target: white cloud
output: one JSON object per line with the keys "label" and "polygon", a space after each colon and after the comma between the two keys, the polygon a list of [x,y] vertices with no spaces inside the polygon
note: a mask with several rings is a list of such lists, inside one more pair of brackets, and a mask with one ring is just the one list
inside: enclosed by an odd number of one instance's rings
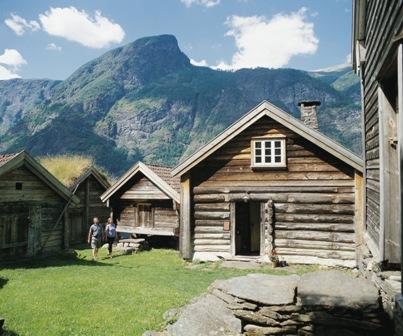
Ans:
{"label": "white cloud", "polygon": [[204,59],[203,59],[199,61],[193,60],[195,59],[190,59],[190,63],[195,66],[208,67],[208,64],[206,60]]}
{"label": "white cloud", "polygon": [[262,16],[252,16],[246,17],[236,16],[232,16],[227,19],[226,24],[230,29],[225,36],[233,36],[237,49],[230,63],[220,62],[215,68],[223,70],[236,70],[242,68],[254,68],[259,67],[278,68],[287,65],[293,56],[305,54],[314,54],[317,50],[319,41],[314,32],[314,24],[307,21],[306,12],[306,8],[302,8],[298,11],[290,14],[278,14],[269,20]]}
{"label": "white cloud", "polygon": [[50,35],[64,38],[68,40],[76,42],[90,48],[103,48],[115,43],[121,43],[126,34],[120,25],[113,22],[104,16],[97,10],[93,17],[83,10],[81,11],[73,7],[66,7],[64,8],[51,8],[43,14],[39,14],[39,19],[42,25],[42,29]]}
{"label": "white cloud", "polygon": [[179,0],[187,7],[189,7],[193,5],[198,5],[203,6],[208,8],[213,7],[219,4],[220,4],[221,0]]}
{"label": "white cloud", "polygon": [[11,71],[4,67],[0,65],[0,80],[7,80],[16,78],[20,78],[20,76],[16,73],[11,72]]}
{"label": "white cloud", "polygon": [[17,50],[13,49],[5,49],[3,54],[0,55],[0,80],[6,80],[20,77],[17,73],[21,65],[27,64],[27,61],[23,57]]}
{"label": "white cloud", "polygon": [[11,29],[18,35],[20,36],[24,34],[26,30],[28,30],[35,31],[40,29],[40,26],[38,22],[33,20],[29,21],[29,22],[23,18],[15,14],[11,13],[11,18],[8,18],[4,21],[7,26]]}
{"label": "white cloud", "polygon": [[352,64],[352,55],[350,52],[346,57],[346,63],[348,64]]}
{"label": "white cloud", "polygon": [[57,45],[54,43],[50,43],[46,46],[46,50],[53,51],[61,51],[62,49],[62,47]]}
{"label": "white cloud", "polygon": [[23,57],[17,50],[13,49],[5,49],[4,53],[0,55],[0,64],[1,64],[14,67],[14,68],[18,68],[20,66],[24,64],[27,64],[27,62]]}

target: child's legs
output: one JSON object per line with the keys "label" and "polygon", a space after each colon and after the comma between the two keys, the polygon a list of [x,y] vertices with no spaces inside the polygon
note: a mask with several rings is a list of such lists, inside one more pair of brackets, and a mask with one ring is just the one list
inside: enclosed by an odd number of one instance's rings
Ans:
{"label": "child's legs", "polygon": [[114,238],[109,238],[108,236],[108,250],[110,255],[112,253],[112,249],[114,240]]}

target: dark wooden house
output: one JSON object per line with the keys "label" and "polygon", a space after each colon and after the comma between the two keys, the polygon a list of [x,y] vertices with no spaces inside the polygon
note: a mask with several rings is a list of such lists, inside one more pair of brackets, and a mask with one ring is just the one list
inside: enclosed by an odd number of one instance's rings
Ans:
{"label": "dark wooden house", "polygon": [[346,149],[317,131],[316,108],[319,102],[301,102],[301,117],[310,127],[266,101],[260,104],[175,168],[171,174],[181,177],[180,250],[183,257],[204,260],[213,260],[219,258],[259,258],[266,260],[276,254],[282,259],[289,262],[352,266],[356,264],[356,245],[360,243],[362,222],[361,207],[362,160]]}
{"label": "dark wooden house", "polygon": [[101,223],[105,224],[110,214],[110,210],[101,200],[101,196],[110,186],[110,184],[105,176],[100,173],[95,167],[90,167],[84,171],[81,175],[77,177],[69,187],[72,193],[78,197],[79,203],[74,206],[70,209],[68,218],[69,222],[69,230],[70,244],[79,244],[87,241],[88,231],[94,217],[98,217]]}
{"label": "dark wooden house", "polygon": [[353,65],[361,80],[363,112],[364,176],[365,190],[364,197],[366,242],[376,262],[386,264],[398,266],[401,262],[402,202],[402,184],[403,130],[403,50],[403,1],[382,1],[354,0],[353,5],[353,26],[352,53]]}
{"label": "dark wooden house", "polygon": [[32,256],[41,253],[57,252],[68,245],[68,238],[66,234],[68,227],[68,216],[69,206],[76,204],[78,200],[67,188],[26,152],[22,152],[14,154],[0,154],[0,258],[12,255]]}
{"label": "dark wooden house", "polygon": [[101,196],[102,201],[106,202],[108,206],[112,208],[114,217],[118,224],[117,230],[121,232],[134,233],[140,235],[178,236],[179,221],[178,214],[180,201],[179,186],[179,179],[171,177],[171,169],[167,167],[148,165],[140,162],[135,165]]}

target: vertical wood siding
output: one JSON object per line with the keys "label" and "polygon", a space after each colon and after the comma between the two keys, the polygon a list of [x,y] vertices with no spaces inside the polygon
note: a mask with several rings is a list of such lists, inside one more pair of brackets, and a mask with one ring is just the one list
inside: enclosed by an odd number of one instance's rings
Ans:
{"label": "vertical wood siding", "polygon": [[366,19],[366,37],[365,41],[366,55],[366,60],[363,71],[363,92],[365,140],[366,179],[365,183],[366,187],[366,219],[368,236],[369,235],[377,245],[379,242],[380,218],[380,196],[379,192],[380,188],[379,153],[379,122],[378,99],[377,91],[378,87],[376,70],[382,61],[394,35],[403,28],[403,8],[400,1],[389,0],[383,1],[378,1],[372,0],[367,2]]}

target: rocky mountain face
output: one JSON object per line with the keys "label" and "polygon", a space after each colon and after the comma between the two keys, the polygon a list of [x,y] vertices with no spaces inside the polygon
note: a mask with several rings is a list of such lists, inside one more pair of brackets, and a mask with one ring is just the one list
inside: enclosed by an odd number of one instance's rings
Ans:
{"label": "rocky mountain face", "polygon": [[298,101],[304,99],[320,100],[322,104],[318,112],[319,126],[321,131],[357,153],[361,152],[360,115],[360,96],[358,80],[349,68],[335,71],[309,72],[291,69],[244,69],[234,72],[217,71],[206,67],[193,66],[188,58],[179,48],[175,37],[170,34],[139,39],[127,45],[110,51],[81,67],[64,81],[14,79],[0,82],[0,152],[14,151],[25,148],[35,155],[70,153],[79,153],[93,156],[99,166],[103,166],[115,175],[119,175],[139,159],[160,164],[173,165],[205,143],[261,101],[268,100],[299,118]]}

